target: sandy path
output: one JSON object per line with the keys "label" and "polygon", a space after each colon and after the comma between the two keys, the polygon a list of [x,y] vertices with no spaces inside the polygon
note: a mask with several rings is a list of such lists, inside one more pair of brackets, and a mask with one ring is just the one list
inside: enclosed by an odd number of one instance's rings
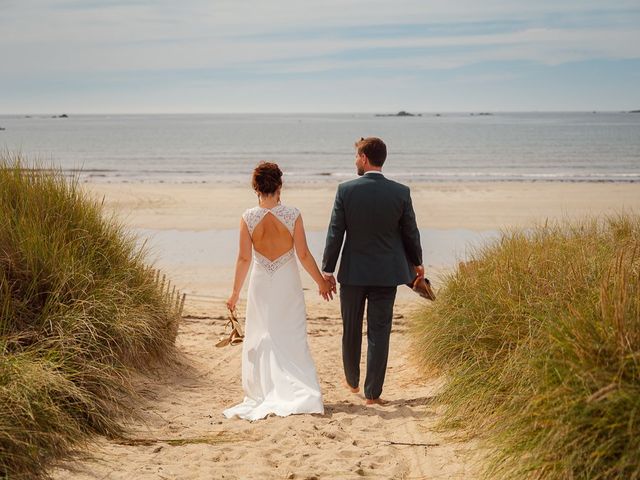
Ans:
{"label": "sandy path", "polygon": [[308,327],[311,352],[316,362],[325,404],[325,415],[296,415],[284,418],[272,417],[255,422],[224,418],[220,411],[242,399],[240,347],[213,348],[213,344],[224,330],[224,312],[219,306],[209,309],[192,305],[180,329],[177,343],[192,367],[188,371],[145,382],[142,388],[152,394],[152,400],[145,406],[144,421],[131,424],[131,438],[152,440],[146,444],[129,445],[98,438],[96,448],[90,448],[92,458],[52,471],[56,479],[249,479],[291,478],[302,479],[394,478],[399,479],[474,479],[472,463],[473,444],[452,442],[431,428],[439,416],[433,400],[439,384],[435,380],[423,384],[408,357],[407,317],[416,303],[401,305],[397,310],[392,337],[390,361],[383,395],[390,403],[386,406],[366,407],[362,396],[349,393],[342,385],[343,377],[340,356],[341,327],[336,303],[323,306],[310,302]]}

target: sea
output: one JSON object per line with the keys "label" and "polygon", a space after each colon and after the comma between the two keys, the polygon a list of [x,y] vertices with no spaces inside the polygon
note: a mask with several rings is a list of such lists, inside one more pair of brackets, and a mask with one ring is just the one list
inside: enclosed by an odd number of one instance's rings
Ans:
{"label": "sea", "polygon": [[493,113],[485,112],[449,113],[418,113],[414,116],[381,116],[371,113],[335,114],[165,114],[143,115],[0,115],[0,150],[13,154],[20,153],[29,165],[59,169],[84,181],[126,183],[248,183],[253,168],[260,161],[277,162],[285,173],[285,181],[300,183],[333,183],[354,177],[354,142],[362,137],[379,136],[388,146],[388,157],[384,169],[387,176],[403,182],[448,182],[543,181],[566,182],[640,182],[640,113],[614,112]]}

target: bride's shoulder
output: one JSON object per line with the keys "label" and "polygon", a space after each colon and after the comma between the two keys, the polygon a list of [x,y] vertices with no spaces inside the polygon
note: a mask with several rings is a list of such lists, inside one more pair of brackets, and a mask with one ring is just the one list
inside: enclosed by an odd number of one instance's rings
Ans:
{"label": "bride's shoulder", "polygon": [[246,224],[250,226],[261,218],[262,209],[259,207],[254,207],[246,209],[243,213],[242,218]]}
{"label": "bride's shoulder", "polygon": [[299,209],[293,206],[285,205],[280,205],[280,210],[283,215],[292,219],[295,220],[301,213]]}
{"label": "bride's shoulder", "polygon": [[295,212],[299,214],[300,212],[300,211],[297,207],[293,206],[287,205],[282,204],[281,207],[284,211],[291,212]]}
{"label": "bride's shoulder", "polygon": [[248,214],[257,212],[261,210],[262,210],[259,206],[256,206],[248,208],[241,214],[244,216]]}
{"label": "bride's shoulder", "polygon": [[284,205],[280,205],[274,209],[274,213],[281,219],[292,233],[297,220],[300,215],[300,211],[295,207]]}

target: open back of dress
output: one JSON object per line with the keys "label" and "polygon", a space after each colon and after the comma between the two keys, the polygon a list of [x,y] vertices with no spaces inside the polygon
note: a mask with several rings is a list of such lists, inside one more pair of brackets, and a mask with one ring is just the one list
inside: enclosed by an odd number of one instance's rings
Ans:
{"label": "open back of dress", "polygon": [[274,261],[278,258],[291,250],[294,246],[292,233],[283,222],[274,214],[269,211],[254,228],[253,232],[251,233],[253,245],[256,251],[269,260]]}
{"label": "open back of dress", "polygon": [[248,210],[243,214],[243,218],[249,230],[254,248],[254,261],[265,268],[268,272],[273,273],[279,268],[294,257],[293,236],[295,222],[299,215],[299,211],[295,208],[279,205],[271,209],[256,207]]}

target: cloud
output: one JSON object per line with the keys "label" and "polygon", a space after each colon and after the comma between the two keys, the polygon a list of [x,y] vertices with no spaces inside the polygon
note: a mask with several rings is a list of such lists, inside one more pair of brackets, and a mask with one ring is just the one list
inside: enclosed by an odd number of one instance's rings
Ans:
{"label": "cloud", "polygon": [[[140,83],[154,80],[159,93],[173,81],[183,85],[206,85],[227,91],[226,82],[251,86],[257,92],[265,81],[297,86],[317,75],[348,91],[365,75],[370,82],[401,78],[424,82],[425,71],[435,74],[450,72],[447,80],[476,86],[525,78],[508,70],[513,65],[532,64],[547,67],[599,60],[640,59],[640,6],[636,0],[616,0],[605,3],[593,0],[526,0],[459,0],[455,2],[440,0],[326,0],[322,2],[234,0],[59,0],[3,0],[3,12],[0,18],[0,104],[4,98],[30,89],[54,92],[82,90],[89,99],[93,90],[113,95],[112,88],[134,89],[136,95],[146,95]],[[459,69],[476,69],[461,76]],[[272,94],[282,94],[274,83]]]}
{"label": "cloud", "polygon": [[261,73],[299,73],[361,68],[374,69],[444,69],[490,61],[529,61],[549,65],[591,59],[623,59],[640,58],[640,35],[636,28],[610,30],[599,28],[573,29],[545,28],[533,28],[502,33],[438,36],[418,35],[383,38],[300,38],[295,41],[275,39],[248,38],[231,41],[225,38],[133,43],[117,48],[111,43],[82,43],[71,48],[59,43],[22,45],[20,56],[15,56],[10,62],[9,74],[35,74],[39,72],[56,73],[111,72],[137,70],[233,69]]}
{"label": "cloud", "polygon": [[[0,43],[0,54],[8,74],[71,73],[106,71],[223,68],[267,69],[269,61],[291,73],[343,68],[353,65],[382,68],[403,65],[407,68],[454,68],[467,63],[497,60],[521,60],[553,64],[590,58],[640,58],[640,34],[635,22],[640,21],[640,8],[627,1],[612,2],[604,15],[598,2],[508,2],[492,0],[481,2],[465,0],[455,3],[436,1],[375,2],[331,0],[310,3],[287,0],[276,2],[202,1],[175,2],[142,0],[132,1],[41,1],[40,8],[10,2],[3,27],[3,37],[10,40]],[[575,17],[608,18],[609,26],[569,27],[546,27],[551,16],[557,24],[559,15],[574,23]],[[378,54],[381,60],[370,59],[358,60],[359,55],[369,57]]]}

